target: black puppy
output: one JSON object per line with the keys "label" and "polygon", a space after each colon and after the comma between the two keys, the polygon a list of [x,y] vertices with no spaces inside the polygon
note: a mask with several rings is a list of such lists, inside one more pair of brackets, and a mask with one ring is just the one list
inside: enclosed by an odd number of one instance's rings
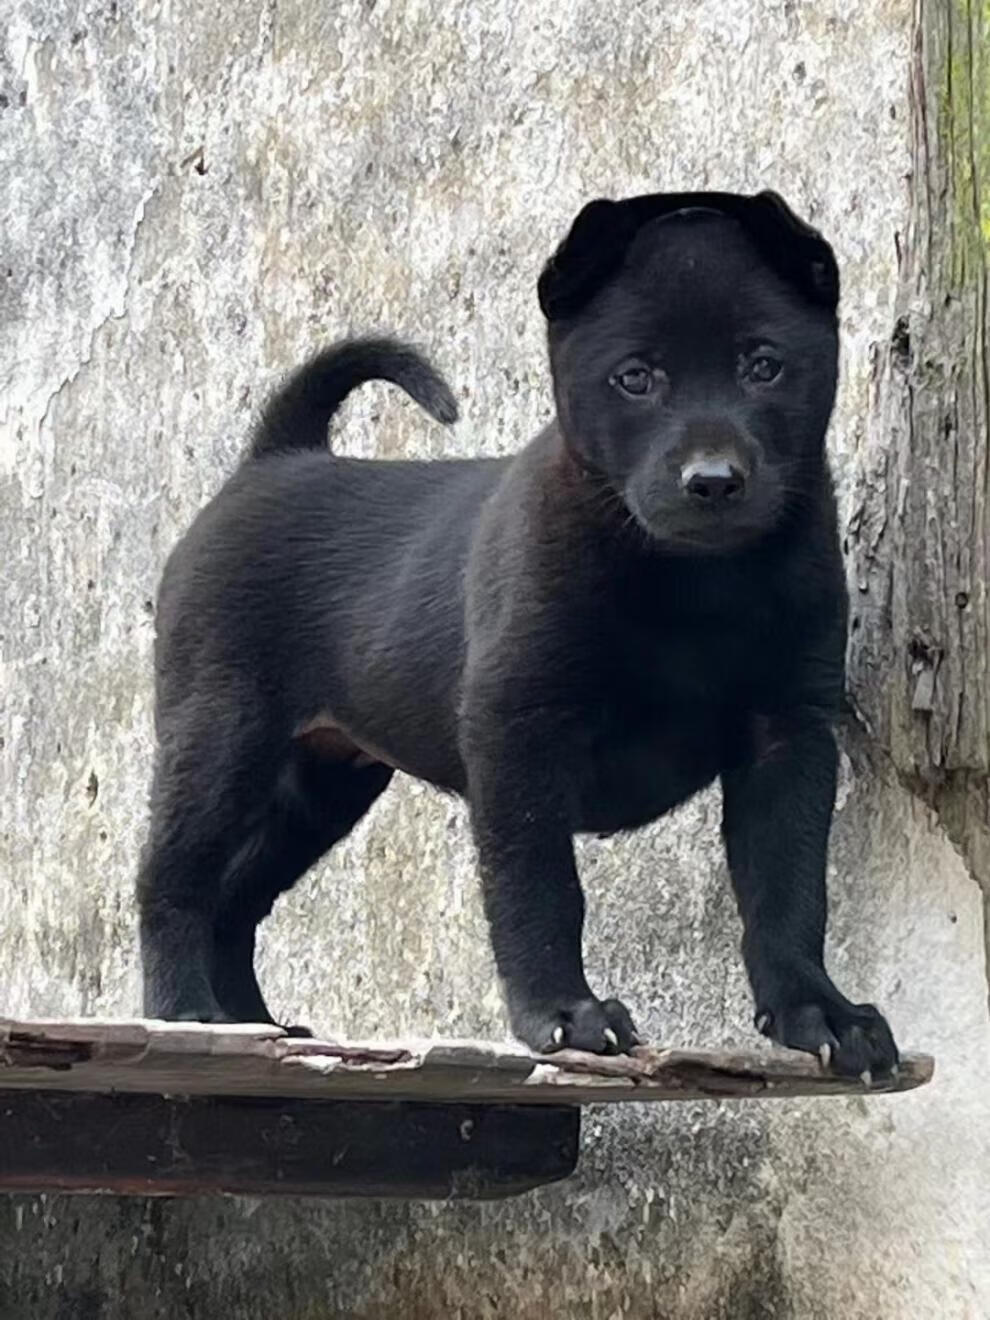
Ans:
{"label": "black puppy", "polygon": [[587,206],[540,278],[558,418],[513,460],[372,463],[330,456],[327,423],[350,389],[376,376],[399,384],[442,422],[457,414],[447,385],[411,350],[385,340],[341,344],[314,358],[267,406],[244,464],[194,523],[167,563],[159,599],[156,665],[158,750],[150,832],[139,883],[146,1014],[174,1019],[271,1020],[253,972],[255,928],[276,899],[360,819],[399,769],[468,798],[494,951],[514,1032],[535,1050],[627,1051],[637,1040],[627,1008],[590,990],[582,965],[583,898],[571,844],[575,833],[628,830],[652,821],[720,776],[727,852],[745,928],[743,947],[761,1032],[852,1074],[889,1072],[898,1056],[887,1024],[873,1006],[851,1004],[823,969],[826,855],[836,778],[835,718],[843,686],[846,596],[824,440],[836,389],[838,276],[830,246],[774,196],[655,195]]}

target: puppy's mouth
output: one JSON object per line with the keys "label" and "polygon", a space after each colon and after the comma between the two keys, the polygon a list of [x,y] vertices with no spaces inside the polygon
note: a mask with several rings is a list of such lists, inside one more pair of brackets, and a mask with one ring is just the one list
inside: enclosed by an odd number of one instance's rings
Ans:
{"label": "puppy's mouth", "polygon": [[635,521],[657,547],[673,553],[714,555],[725,555],[737,552],[755,543],[775,529],[777,522],[770,500],[751,494],[739,502],[710,507],[690,507],[677,498],[656,501],[644,508],[633,489],[626,492],[625,503]]}

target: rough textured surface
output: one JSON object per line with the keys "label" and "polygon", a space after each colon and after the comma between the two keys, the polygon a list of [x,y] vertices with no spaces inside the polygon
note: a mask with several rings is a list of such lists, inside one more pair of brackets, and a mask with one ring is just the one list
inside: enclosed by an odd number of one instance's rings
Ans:
{"label": "rough textured surface", "polygon": [[[588,196],[670,186],[777,187],[834,238],[844,274],[844,384],[832,442],[844,495],[851,491],[866,437],[871,348],[893,332],[897,239],[908,223],[910,3],[904,0],[680,0],[634,7],[616,0],[528,6],[505,0],[220,5],[8,0],[0,59],[0,186],[7,203],[0,266],[0,632],[0,1007],[12,1016],[131,1012],[137,1007],[131,892],[149,768],[151,603],[163,558],[188,519],[231,467],[264,389],[315,344],[348,329],[391,328],[422,339],[458,387],[465,421],[447,434],[383,389],[370,388],[347,409],[338,444],[350,452],[415,455],[509,451],[530,434],[551,407],[533,286],[540,263]],[[937,1081],[913,1096],[757,1105],[700,1103],[589,1116],[579,1178],[502,1207],[9,1200],[0,1203],[0,1315],[14,1317],[331,1317],[733,1317],[967,1317],[990,1314],[990,1051],[979,891],[933,818],[851,743],[832,859],[831,963],[848,992],[883,1002],[902,1041],[938,1055]],[[265,932],[262,975],[275,1007],[348,1034],[502,1034],[462,809],[406,782],[395,786],[350,843],[284,901]],[[750,1042],[749,1008],[718,840],[718,800],[709,794],[638,838],[586,845],[581,858],[590,898],[589,963],[601,985],[620,988],[653,1038],[691,1046]]]}
{"label": "rough textured surface", "polygon": [[909,219],[893,334],[875,357],[876,403],[871,420],[869,458],[860,475],[862,499],[850,527],[856,567],[854,681],[873,734],[889,748],[896,768],[916,782],[939,783],[966,772],[986,778],[990,767],[990,704],[987,571],[987,439],[990,426],[990,307],[988,303],[988,250],[990,246],[990,7],[965,0],[919,5],[918,57],[912,65],[910,90],[913,132]]}
{"label": "rough textured surface", "polygon": [[988,579],[988,437],[990,418],[990,6],[971,0],[932,3],[916,0],[917,56],[911,67],[912,162],[908,222],[893,335],[874,355],[875,394],[858,479],[858,500],[848,529],[855,582],[851,679],[862,717],[904,781],[930,802],[983,888],[988,947],[990,942],[990,586]]}

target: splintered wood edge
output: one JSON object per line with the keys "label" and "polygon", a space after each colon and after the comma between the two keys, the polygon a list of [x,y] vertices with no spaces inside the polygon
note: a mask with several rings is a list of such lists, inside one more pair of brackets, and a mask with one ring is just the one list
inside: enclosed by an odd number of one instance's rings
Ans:
{"label": "splintered wood edge", "polygon": [[0,1018],[0,1090],[23,1089],[187,1095],[247,1095],[294,1098],[501,1102],[560,1105],[608,1102],[883,1094],[911,1090],[930,1081],[935,1061],[925,1054],[904,1054],[896,1077],[865,1081],[825,1071],[813,1055],[773,1048],[745,1051],[639,1047],[631,1055],[597,1056],[568,1050],[540,1057],[506,1044],[468,1040],[337,1042],[289,1037],[277,1027],[251,1024],[207,1024],[91,1019],[20,1021]]}

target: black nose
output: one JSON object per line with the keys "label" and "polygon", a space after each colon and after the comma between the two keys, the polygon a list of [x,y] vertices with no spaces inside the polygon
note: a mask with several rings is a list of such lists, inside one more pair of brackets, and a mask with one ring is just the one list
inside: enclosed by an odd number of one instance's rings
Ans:
{"label": "black nose", "polygon": [[689,462],[682,470],[681,477],[682,488],[687,498],[696,504],[715,507],[739,501],[745,493],[746,479],[742,470],[726,459],[706,459]]}

